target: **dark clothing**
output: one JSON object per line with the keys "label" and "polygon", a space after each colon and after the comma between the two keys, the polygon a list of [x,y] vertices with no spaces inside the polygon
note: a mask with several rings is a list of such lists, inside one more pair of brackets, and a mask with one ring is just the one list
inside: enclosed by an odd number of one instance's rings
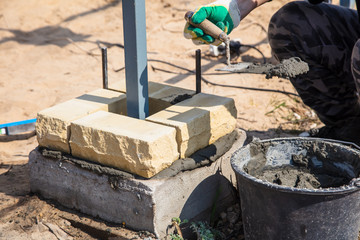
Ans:
{"label": "dark clothing", "polygon": [[359,102],[360,84],[360,26],[357,11],[339,6],[323,3],[314,5],[304,1],[291,2],[282,7],[272,18],[269,25],[269,41],[275,56],[279,61],[292,57],[299,57],[309,64],[309,72],[294,78],[290,79],[305,104],[314,109],[322,122],[329,126],[342,126],[350,120],[359,125],[358,129],[360,134],[360,106]]}

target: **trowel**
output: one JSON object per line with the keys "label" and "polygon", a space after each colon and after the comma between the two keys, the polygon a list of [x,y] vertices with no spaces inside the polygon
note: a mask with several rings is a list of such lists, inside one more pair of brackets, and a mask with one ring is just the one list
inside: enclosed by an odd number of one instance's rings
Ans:
{"label": "trowel", "polygon": [[185,20],[191,25],[199,28],[203,30],[205,34],[207,34],[225,43],[226,47],[226,51],[227,65],[230,65],[230,39],[228,35],[213,23],[207,19],[206,19],[202,22],[199,24],[194,24],[191,19],[194,13],[195,12],[189,11],[185,14]]}
{"label": "trowel", "polygon": [[205,34],[207,34],[225,43],[226,51],[226,58],[227,66],[219,69],[214,69],[217,71],[224,71],[236,73],[246,73],[265,74],[267,79],[273,76],[283,77],[287,78],[292,77],[305,73],[309,71],[309,67],[307,63],[296,57],[288,59],[283,60],[280,64],[276,65],[270,64],[264,64],[248,62],[242,62],[235,64],[230,64],[230,37],[213,23],[207,19],[199,24],[194,24],[191,20],[194,13],[192,11],[188,11],[185,15],[185,20],[190,24],[203,30]]}
{"label": "trowel", "polygon": [[195,12],[189,11],[185,14],[185,20],[190,24],[203,30],[205,34],[207,34],[225,43],[226,53],[227,66],[223,68],[219,69],[215,69],[218,71],[226,71],[235,72],[240,71],[247,68],[254,63],[248,62],[243,62],[235,65],[231,65],[230,62],[230,37],[213,23],[207,19],[206,19],[202,22],[199,24],[194,24],[191,19],[194,13]]}
{"label": "trowel", "polygon": [[297,57],[293,57],[291,58],[282,60],[279,64],[275,65],[268,63],[262,64],[258,63],[244,62],[239,62],[241,63],[227,65],[226,67],[214,70],[218,71],[224,71],[236,73],[246,73],[261,74],[265,74],[267,78],[271,78],[274,76],[285,78],[291,78],[305,73],[309,71],[309,67],[308,64]]}

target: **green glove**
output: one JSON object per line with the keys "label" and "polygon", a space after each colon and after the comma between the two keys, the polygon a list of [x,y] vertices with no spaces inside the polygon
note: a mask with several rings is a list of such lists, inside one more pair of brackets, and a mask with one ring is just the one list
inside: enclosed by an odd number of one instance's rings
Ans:
{"label": "green glove", "polygon": [[[239,8],[236,0],[219,0],[215,2],[204,6],[202,6],[197,8],[194,13],[191,19],[193,23],[198,24],[207,19],[213,23],[226,33],[230,34],[232,30],[238,26],[240,22],[241,16]],[[184,37],[188,39],[192,39],[195,45],[204,44],[210,44],[217,45],[221,44],[221,40],[215,39],[211,36],[204,33],[202,29],[193,26],[188,23],[184,27]]]}

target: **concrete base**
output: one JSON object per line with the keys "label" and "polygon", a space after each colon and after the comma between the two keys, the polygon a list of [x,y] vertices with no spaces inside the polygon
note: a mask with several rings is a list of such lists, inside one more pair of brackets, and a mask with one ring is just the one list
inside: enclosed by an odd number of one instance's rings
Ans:
{"label": "concrete base", "polygon": [[[111,222],[120,223],[125,222],[126,226],[135,230],[146,230],[154,233],[161,239],[166,235],[166,230],[173,217],[190,220],[195,219],[209,220],[212,208],[216,205],[216,210],[220,211],[238,200],[232,186],[236,186],[235,177],[230,164],[230,158],[234,151],[242,146],[246,137],[245,132],[236,129],[235,141],[229,150],[217,160],[206,166],[178,173],[174,176],[149,179],[133,178],[126,178],[122,175],[105,172],[90,170],[79,165],[67,158],[67,160],[44,157],[37,148],[30,153],[29,160],[31,192],[40,193],[44,198],[53,199],[67,207],[76,209],[82,212]],[[233,141],[229,135],[219,140],[224,143]],[[216,149],[216,142],[212,147]],[[210,155],[209,162],[213,161]]]}

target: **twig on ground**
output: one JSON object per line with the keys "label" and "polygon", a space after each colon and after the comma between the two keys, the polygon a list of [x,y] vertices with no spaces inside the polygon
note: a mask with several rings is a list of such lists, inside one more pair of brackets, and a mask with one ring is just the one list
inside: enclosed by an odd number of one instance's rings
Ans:
{"label": "twig on ground", "polygon": [[12,170],[13,166],[12,164],[5,172],[4,175],[6,175]]}
{"label": "twig on ground", "polygon": [[53,233],[55,237],[59,240],[72,239],[72,237],[68,236],[66,232],[62,230],[59,226],[55,224],[47,223],[43,222],[42,224],[43,224],[49,229],[51,233]]}
{"label": "twig on ground", "polygon": [[66,38],[66,40],[67,40],[73,44],[74,46],[83,51],[87,54],[91,56],[99,56],[102,54],[99,54],[93,53],[85,49],[80,46],[74,41],[70,38]]}
{"label": "twig on ground", "polygon": [[172,10],[184,12],[186,12],[190,9],[185,9],[174,7],[172,7]]}
{"label": "twig on ground", "polygon": [[274,107],[274,109],[264,114],[267,115],[273,113],[275,113],[273,112],[281,107],[285,107],[286,106],[286,102],[284,100],[283,102]]}

